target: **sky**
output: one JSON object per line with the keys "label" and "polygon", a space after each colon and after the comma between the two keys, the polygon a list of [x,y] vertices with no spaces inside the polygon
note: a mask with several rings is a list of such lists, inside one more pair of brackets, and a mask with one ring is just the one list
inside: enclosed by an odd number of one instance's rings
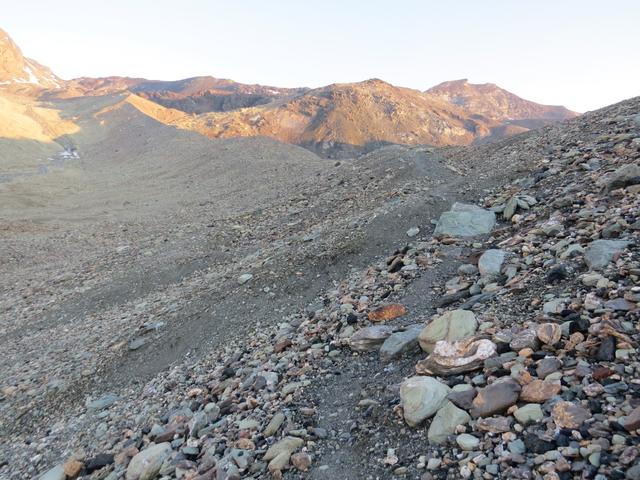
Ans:
{"label": "sky", "polygon": [[380,1],[330,0],[233,0],[111,0],[107,2],[88,2],[84,0],[24,0],[20,2],[3,0],[0,28],[5,29],[22,49],[24,54],[52,68],[61,77],[124,75],[167,80],[203,75],[282,87],[311,87],[376,78],[401,86],[424,90],[443,81],[466,78],[473,83],[492,82],[526,99],[547,104],[561,104],[582,113],[640,94],[640,0],[535,0]]}

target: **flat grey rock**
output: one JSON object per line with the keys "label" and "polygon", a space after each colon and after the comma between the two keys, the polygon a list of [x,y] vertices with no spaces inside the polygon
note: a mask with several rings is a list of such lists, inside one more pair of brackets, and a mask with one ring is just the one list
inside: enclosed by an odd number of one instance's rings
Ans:
{"label": "flat grey rock", "polygon": [[410,351],[418,349],[418,337],[423,327],[422,323],[408,327],[405,331],[393,333],[383,343],[380,350],[380,357],[384,362],[397,358]]}
{"label": "flat grey rock", "polygon": [[86,402],[86,406],[88,410],[97,411],[102,410],[109,407],[115,403],[119,398],[116,394],[106,394],[101,397],[95,400],[90,401]]}
{"label": "flat grey rock", "polygon": [[630,243],[630,242],[623,240],[596,240],[589,245],[584,256],[585,261],[590,269],[603,269],[611,262],[616,254],[623,251]]}
{"label": "flat grey rock", "polygon": [[376,326],[366,327],[359,330],[350,338],[350,345],[353,350],[362,351],[374,350],[379,346],[394,332],[394,328],[386,325],[378,325]]}
{"label": "flat grey rock", "polygon": [[66,480],[66,475],[64,471],[63,465],[57,465],[49,470],[39,477],[39,480]]}
{"label": "flat grey rock", "polygon": [[487,234],[492,230],[496,222],[496,218],[495,213],[477,206],[460,203],[455,203],[452,207],[450,211],[442,213],[438,222],[434,233],[437,235],[445,235],[465,237]]}

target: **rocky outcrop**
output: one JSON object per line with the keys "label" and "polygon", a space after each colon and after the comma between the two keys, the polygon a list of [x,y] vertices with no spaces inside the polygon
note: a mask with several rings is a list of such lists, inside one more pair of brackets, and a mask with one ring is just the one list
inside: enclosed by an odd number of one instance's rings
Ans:
{"label": "rocky outcrop", "polygon": [[26,92],[29,88],[44,89],[54,89],[62,87],[63,83],[60,79],[53,74],[50,69],[41,65],[34,60],[24,57],[20,49],[9,36],[6,32],[0,29],[0,88],[9,89],[15,92]]}

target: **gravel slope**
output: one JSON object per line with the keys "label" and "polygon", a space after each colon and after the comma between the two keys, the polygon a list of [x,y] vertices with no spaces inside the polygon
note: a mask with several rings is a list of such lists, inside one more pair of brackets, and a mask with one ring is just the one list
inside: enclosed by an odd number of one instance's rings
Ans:
{"label": "gravel slope", "polygon": [[[44,200],[27,209],[24,203],[1,210],[5,226],[0,236],[3,262],[0,335],[2,345],[0,421],[0,474],[10,478],[32,477],[61,462],[86,473],[96,453],[117,454],[93,478],[121,478],[131,458],[152,439],[172,441],[178,456],[164,463],[162,475],[232,479],[241,461],[228,462],[231,446],[257,458],[242,474],[256,478],[280,472],[260,461],[263,452],[285,434],[302,439],[313,457],[311,478],[389,478],[394,475],[389,449],[405,449],[401,463],[414,478],[421,478],[413,459],[429,450],[422,431],[408,431],[391,410],[397,399],[392,386],[411,373],[416,356],[384,367],[373,354],[353,357],[341,328],[367,325],[365,313],[381,302],[403,302],[410,313],[392,325],[424,322],[435,311],[433,303],[459,263],[485,244],[439,242],[431,238],[432,222],[455,201],[475,202],[492,189],[540,168],[548,157],[555,158],[637,114],[637,100],[604,112],[486,146],[439,150],[388,146],[356,159],[336,163],[323,161],[303,150],[261,139],[212,142],[153,123],[126,108],[110,113],[109,137],[95,138],[87,122],[78,138],[79,162],[61,169],[60,176],[73,171],[81,180],[61,186],[47,176],[35,182],[13,182],[0,195],[10,199],[37,192]],[[405,252],[419,268],[387,275],[384,259],[410,242]],[[285,412],[284,427],[268,436],[263,429],[278,412]],[[307,458],[300,453],[286,475],[299,478]],[[344,294],[365,303],[351,321]],[[363,421],[356,399],[373,400],[362,404],[369,413]],[[419,226],[418,238],[408,238],[405,232]],[[213,431],[196,434],[214,420]]]}

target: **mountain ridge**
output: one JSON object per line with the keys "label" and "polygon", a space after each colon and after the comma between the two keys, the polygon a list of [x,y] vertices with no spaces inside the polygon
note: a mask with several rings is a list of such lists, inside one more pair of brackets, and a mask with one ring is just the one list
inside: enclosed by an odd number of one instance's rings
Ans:
{"label": "mountain ridge", "polygon": [[522,120],[526,119],[555,120],[561,120],[577,114],[563,106],[546,105],[526,100],[504,89],[493,83],[474,84],[465,79],[446,81],[428,89],[426,93],[432,94],[469,110],[497,120]]}
{"label": "mountain ridge", "polygon": [[425,91],[396,86],[378,78],[350,83],[335,83],[317,88],[283,88],[254,84],[246,84],[210,76],[200,76],[168,81],[116,76],[62,80],[49,69],[23,56],[21,50],[5,32],[0,29],[0,91],[41,100],[69,100],[82,97],[100,97],[118,93],[135,95],[126,102],[158,121],[178,128],[192,130],[211,138],[266,136],[285,142],[307,147],[326,156],[347,156],[356,151],[387,143],[409,145],[425,144],[434,146],[461,145],[489,141],[525,131],[549,123],[571,118],[578,114],[563,107],[543,105],[523,99],[493,84],[470,84],[467,79],[444,82]]}

